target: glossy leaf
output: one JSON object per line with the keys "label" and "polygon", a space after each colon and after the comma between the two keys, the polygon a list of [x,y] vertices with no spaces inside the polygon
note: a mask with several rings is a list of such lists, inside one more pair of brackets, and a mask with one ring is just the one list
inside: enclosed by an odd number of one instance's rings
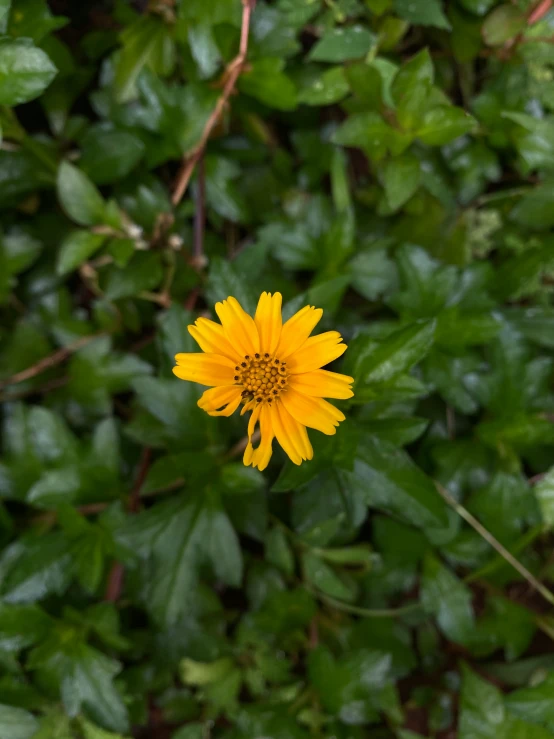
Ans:
{"label": "glossy leaf", "polygon": [[33,100],[43,92],[56,76],[57,69],[44,51],[25,40],[11,40],[5,38],[0,41],[0,104],[13,106]]}

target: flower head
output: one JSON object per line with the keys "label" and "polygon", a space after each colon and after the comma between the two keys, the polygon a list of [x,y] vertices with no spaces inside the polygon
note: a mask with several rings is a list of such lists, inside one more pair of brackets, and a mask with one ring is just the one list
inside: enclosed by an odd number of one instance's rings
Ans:
{"label": "flower head", "polygon": [[[201,317],[187,328],[204,353],[181,353],[176,355],[177,366],[173,368],[174,374],[181,379],[210,386],[197,403],[211,416],[230,416],[242,405],[241,415],[251,410],[248,426],[248,443],[244,455],[244,463],[264,470],[272,456],[272,442],[275,437],[294,464],[313,458],[313,451],[307,432],[307,426],[332,436],[345,415],[323,398],[347,399],[353,396],[351,388],[354,378],[320,369],[345,353],[346,347],[339,332],[330,331],[314,336],[309,336],[321,318],[323,311],[307,305],[283,324],[281,310],[282,294],[263,292],[253,319],[232,296],[214,306],[222,324]],[[260,428],[261,438],[258,448],[253,447],[252,440],[257,423]]]}

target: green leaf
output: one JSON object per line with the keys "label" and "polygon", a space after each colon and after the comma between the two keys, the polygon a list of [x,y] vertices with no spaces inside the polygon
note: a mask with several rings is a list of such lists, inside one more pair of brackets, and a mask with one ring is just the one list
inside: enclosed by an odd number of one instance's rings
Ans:
{"label": "green leaf", "polygon": [[398,131],[387,124],[380,114],[372,112],[366,113],[355,113],[349,116],[339,127],[333,135],[333,142],[347,146],[362,148],[372,159],[382,159],[388,151],[397,155],[402,153],[409,145],[413,138],[411,134]]}
{"label": "green leaf", "polygon": [[294,571],[294,556],[288,543],[286,535],[280,527],[276,526],[269,531],[265,542],[266,560],[282,571],[287,575],[292,575]]}
{"label": "green leaf", "polygon": [[233,263],[229,263],[219,257],[212,261],[207,287],[210,302],[214,304],[219,301],[227,299],[231,295],[235,297],[246,311],[252,314],[255,312],[258,296],[253,286],[248,281],[244,279],[240,272]]}
{"label": "green leaf", "polygon": [[145,150],[145,146],[142,140],[136,136],[126,131],[108,129],[101,127],[90,127],[81,141],[82,153],[79,163],[81,168],[94,183],[102,185],[115,182],[124,178],[133,170],[143,157]]}
{"label": "green leaf", "polygon": [[51,189],[53,179],[50,167],[46,167],[44,162],[40,162],[27,151],[8,151],[0,150],[0,203],[1,207],[12,206],[20,201],[22,197],[38,189]]}
{"label": "green leaf", "polygon": [[338,102],[344,98],[348,93],[350,88],[343,67],[342,66],[332,67],[310,81],[310,84],[302,88],[298,96],[298,102],[314,106],[330,105]]}
{"label": "green leaf", "polygon": [[550,527],[554,526],[554,468],[551,468],[539,482],[535,485],[534,490],[542,515],[543,520],[546,525]]}
{"label": "green leaf", "polygon": [[382,342],[378,343],[370,339],[361,349],[356,365],[356,375],[366,383],[374,383],[386,381],[393,379],[404,373],[421,360],[428,352],[433,344],[436,327],[436,321],[426,321],[416,322],[395,332]]}
{"label": "green leaf", "polygon": [[30,739],[36,732],[38,728],[38,721],[31,713],[23,709],[7,705],[0,704],[0,736],[12,739]]}
{"label": "green leaf", "polygon": [[180,675],[181,679],[185,685],[201,686],[205,686],[218,681],[225,677],[233,668],[233,660],[227,656],[210,663],[201,663],[188,658],[183,659],[180,663]]}
{"label": "green leaf", "polygon": [[[162,425],[163,439],[172,439],[172,446],[181,449],[203,451],[205,447],[205,430],[207,426],[207,416],[197,405],[199,393],[196,387],[183,381],[177,381],[174,377],[161,379],[148,377],[137,377],[133,383],[140,405],[148,411]],[[183,424],[183,419],[187,419],[187,423]]]}
{"label": "green leaf", "polygon": [[114,81],[116,93],[120,102],[125,102],[133,98],[136,94],[136,82],[142,70],[147,67],[156,73],[163,75],[171,71],[174,61],[174,49],[172,40],[167,27],[159,16],[153,15],[146,15],[138,18],[135,22],[128,26],[121,34],[122,48],[116,60]]}
{"label": "green leaf", "polygon": [[40,722],[40,727],[37,732],[33,734],[32,739],[74,739],[74,735],[70,725],[70,719],[58,709],[57,711],[42,718]]}
{"label": "green leaf", "polygon": [[212,30],[211,22],[190,26],[188,32],[188,38],[191,53],[197,64],[201,77],[204,79],[211,77],[217,70],[221,62],[221,55]]}
{"label": "green leaf", "polygon": [[434,556],[428,555],[425,560],[422,581],[421,600],[424,607],[427,611],[434,614],[440,627],[450,640],[466,645],[471,639],[474,629],[474,618],[471,604],[472,598],[471,591],[452,573],[438,561]]}
{"label": "green leaf", "polygon": [[106,559],[109,555],[113,555],[114,549],[111,535],[99,525],[87,521],[76,513],[74,509],[68,507],[60,509],[58,516],[62,527],[65,531],[70,543],[69,547],[72,559],[72,567],[76,577],[84,589],[92,594],[97,591],[101,583],[104,572]]}
{"label": "green leaf", "polygon": [[260,230],[259,235],[261,242],[269,244],[274,251],[275,256],[287,269],[309,269],[318,266],[321,258],[316,240],[310,235],[308,227],[304,223],[292,224],[282,222],[268,223]]}
{"label": "green leaf", "polygon": [[0,606],[0,648],[6,652],[24,649],[44,639],[52,626],[52,621],[48,615],[37,606],[33,605],[11,605],[3,602]]}
{"label": "green leaf", "polygon": [[445,30],[449,30],[451,26],[443,11],[441,0],[394,0],[394,10],[405,20],[412,24],[428,26],[433,26]]}
{"label": "green leaf", "polygon": [[393,212],[397,210],[409,200],[417,190],[420,182],[420,162],[415,156],[408,153],[402,156],[391,159],[386,162],[383,173],[385,193],[389,207]]}
{"label": "green leaf", "polygon": [[204,739],[205,734],[205,730],[204,724],[196,723],[196,722],[183,727],[173,734],[172,739]]}
{"label": "green leaf", "polygon": [[93,724],[85,719],[81,719],[80,722],[81,728],[85,739],[126,739],[120,734],[116,734],[104,730]]}
{"label": "green leaf", "polygon": [[445,507],[432,482],[412,461],[406,453],[385,440],[364,436],[358,447],[353,473],[346,475],[345,482],[353,487],[356,494],[370,505],[387,510],[420,527],[439,527],[445,525],[447,520]]}
{"label": "green leaf", "polygon": [[375,43],[376,37],[364,26],[355,24],[351,26],[334,28],[327,31],[313,47],[310,52],[309,58],[314,61],[329,62],[337,63],[359,58],[366,55]]}
{"label": "green leaf", "polygon": [[396,292],[389,300],[393,307],[407,319],[412,320],[414,316],[421,318],[430,318],[439,314],[443,314],[445,306],[453,293],[457,282],[457,273],[454,267],[450,265],[445,265],[432,258],[425,249],[411,245],[404,245],[396,252],[396,258],[402,289]]}
{"label": "green leaf", "polygon": [[154,567],[151,578],[146,582],[146,604],[151,613],[160,623],[170,625],[186,614],[193,612],[195,604],[195,590],[200,566],[209,563],[217,577],[229,585],[238,586],[242,576],[242,557],[236,535],[216,496],[203,494],[196,499],[183,502],[177,500],[158,505],[129,522],[119,537],[136,552],[153,557]]}
{"label": "green leaf", "polygon": [[36,47],[28,40],[13,40],[4,38],[0,40],[0,105],[6,105],[13,106],[30,101],[39,96],[53,80],[57,72],[56,68],[44,51]]}
{"label": "green leaf", "polygon": [[391,663],[390,656],[380,651],[361,649],[347,654],[336,661],[328,649],[321,646],[309,653],[308,674],[325,710],[332,715],[337,715],[343,722],[351,725],[364,724],[375,721],[378,715],[380,693],[386,686],[389,679]]}
{"label": "green leaf", "polygon": [[405,63],[394,77],[391,88],[391,93],[396,109],[396,114],[401,125],[407,129],[412,129],[420,125],[424,115],[428,108],[428,104],[432,84],[434,80],[434,68],[428,50],[424,49]]}
{"label": "green leaf", "polygon": [[265,486],[265,478],[256,468],[245,467],[241,462],[225,464],[221,469],[220,482],[222,491],[229,494],[238,495],[257,493],[261,493]]}
{"label": "green leaf", "polygon": [[421,127],[417,130],[416,134],[420,141],[425,144],[431,146],[442,146],[467,133],[474,129],[476,125],[475,119],[463,109],[451,106],[442,105],[430,110],[424,115]]}
{"label": "green leaf", "polygon": [[393,417],[372,420],[364,423],[364,429],[381,439],[390,442],[396,446],[404,446],[411,443],[420,437],[425,431],[429,423],[427,419],[414,417],[397,418]]}
{"label": "green leaf", "polygon": [[109,299],[114,300],[134,296],[143,291],[151,291],[158,287],[162,281],[164,272],[159,255],[153,252],[137,252],[124,269],[114,267],[107,276],[104,287],[105,294]]}
{"label": "green leaf", "polygon": [[504,648],[506,659],[511,662],[516,659],[527,650],[534,636],[536,629],[533,614],[526,608],[505,598],[497,596],[490,596],[487,601],[487,608],[485,614],[478,621],[472,648],[473,652],[479,654],[491,653],[499,648]]}
{"label": "green leaf", "polygon": [[35,262],[43,248],[43,244],[28,231],[15,227],[2,236],[0,236],[0,243],[6,258],[6,269],[9,274],[14,275],[24,271]]}
{"label": "green leaf", "polygon": [[486,43],[490,46],[500,46],[509,40],[513,38],[525,28],[526,24],[526,18],[524,13],[514,5],[504,4],[495,8],[487,17],[482,26],[482,35]]}
{"label": "green leaf", "polygon": [[319,556],[313,552],[306,552],[302,558],[302,565],[305,578],[309,583],[322,592],[334,598],[348,602],[352,602],[356,599],[357,593],[357,588],[353,582],[337,572]]}
{"label": "green leaf", "polygon": [[243,222],[248,220],[249,214],[246,201],[242,196],[235,182],[240,173],[240,169],[231,160],[220,157],[206,157],[205,169],[206,175],[206,197],[210,206],[222,217],[235,222]]}
{"label": "green leaf", "polygon": [[86,175],[76,167],[64,160],[60,165],[57,178],[57,186],[58,196],[63,207],[69,217],[79,224],[85,226],[92,226],[106,222],[106,204],[99,192]]}
{"label": "green leaf", "polygon": [[493,685],[480,677],[463,665],[462,673],[463,677],[461,695],[461,706],[459,730],[461,739],[496,739],[501,736],[505,722],[505,710],[500,691]]}
{"label": "green leaf", "polygon": [[283,71],[285,65],[283,59],[276,57],[266,57],[253,62],[245,72],[240,76],[238,84],[240,90],[245,94],[255,98],[269,107],[284,111],[295,110],[297,103],[297,92],[294,83]]}
{"label": "green leaf", "polygon": [[496,4],[496,0],[460,0],[461,6],[466,10],[478,16],[483,16]]}
{"label": "green leaf", "polygon": [[5,33],[7,23],[8,15],[10,11],[11,7],[11,0],[0,0],[0,32]]}
{"label": "green leaf", "polygon": [[65,710],[70,717],[77,717],[82,710],[96,723],[102,727],[115,732],[126,732],[129,725],[127,712],[122,699],[114,684],[114,678],[121,670],[120,664],[94,648],[82,642],[72,626],[64,638],[63,631],[55,638],[34,649],[30,657],[30,668],[57,682]]}
{"label": "green leaf", "polygon": [[389,257],[386,249],[377,246],[369,251],[358,251],[350,261],[348,267],[352,274],[351,285],[356,291],[368,300],[373,301],[391,290],[396,282],[396,270],[394,262]]}
{"label": "green leaf", "polygon": [[[348,65],[344,71],[349,86],[355,97],[363,103],[365,109],[378,111],[383,102],[384,90],[386,83],[381,69],[381,65],[375,61],[369,64],[365,61]],[[391,65],[394,71],[393,75],[396,71],[396,67]]]}
{"label": "green leaf", "polygon": [[554,196],[554,182],[549,180],[536,186],[523,196],[511,211],[511,218],[518,224],[540,231],[550,229],[554,224],[554,214],[552,210],[549,206]]}
{"label": "green leaf", "polygon": [[542,347],[550,349],[554,348],[554,310],[547,306],[519,309],[510,309],[507,313],[508,319],[524,337]]}
{"label": "green leaf", "polygon": [[18,0],[16,6],[10,16],[8,28],[9,35],[22,38],[32,38],[36,44],[42,42],[47,35],[67,24],[69,19],[62,16],[53,16],[47,4],[46,0]]}
{"label": "green leaf", "polygon": [[0,591],[6,603],[34,603],[53,593],[62,594],[68,586],[71,575],[69,566],[70,562],[70,555],[65,537],[58,532],[53,532],[25,542],[18,542],[12,550],[8,549],[4,555],[4,561],[0,560],[0,567],[5,566],[5,573]]}
{"label": "green leaf", "polygon": [[106,241],[106,236],[102,234],[97,234],[87,230],[77,230],[71,232],[61,244],[56,268],[59,275],[64,275],[74,270],[85,262],[99,250]]}
{"label": "green leaf", "polygon": [[532,724],[537,724],[554,733],[554,705],[552,701],[552,691],[554,687],[554,673],[549,673],[544,680],[531,687],[519,689],[510,694],[506,699],[506,708],[514,715]]}

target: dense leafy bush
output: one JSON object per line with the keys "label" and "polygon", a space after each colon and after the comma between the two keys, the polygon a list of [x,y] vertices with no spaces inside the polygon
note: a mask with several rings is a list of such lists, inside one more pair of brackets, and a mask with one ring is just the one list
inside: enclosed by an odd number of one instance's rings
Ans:
{"label": "dense leafy bush", "polygon": [[[547,739],[554,736],[554,649],[552,527],[554,523],[554,11],[551,0],[248,0],[162,0],[140,1],[0,0],[0,209],[2,462],[0,468],[0,739],[166,739],[443,738]],[[286,317],[307,303],[324,308],[323,330],[340,329],[350,348],[332,368],[355,377],[355,398],[337,403],[348,417],[334,437],[311,432],[315,460],[296,467],[277,448],[266,472],[242,466],[245,418],[211,418],[196,407],[201,389],[172,376],[174,354],[197,349],[186,326],[230,294],[252,311],[262,290],[282,292]]]}

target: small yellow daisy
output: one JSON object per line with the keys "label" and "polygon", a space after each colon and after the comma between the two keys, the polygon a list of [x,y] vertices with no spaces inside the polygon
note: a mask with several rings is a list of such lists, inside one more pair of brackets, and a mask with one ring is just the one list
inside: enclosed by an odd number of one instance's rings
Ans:
{"label": "small yellow daisy", "polygon": [[[198,405],[212,416],[230,416],[243,404],[241,415],[252,410],[248,426],[248,443],[244,455],[243,464],[266,469],[272,454],[272,444],[274,436],[294,464],[300,465],[302,461],[312,459],[313,453],[306,426],[332,436],[345,415],[323,398],[347,399],[353,396],[352,377],[320,369],[342,355],[347,348],[338,332],[332,331],[309,337],[322,316],[323,310],[307,305],[283,324],[281,310],[282,294],[262,292],[254,318],[245,312],[234,296],[216,304],[215,309],[222,324],[201,317],[187,328],[204,353],[181,353],[176,355],[177,366],[172,369],[178,378],[212,387],[199,398]],[[258,422],[261,434],[260,444],[255,450],[251,440]]]}

